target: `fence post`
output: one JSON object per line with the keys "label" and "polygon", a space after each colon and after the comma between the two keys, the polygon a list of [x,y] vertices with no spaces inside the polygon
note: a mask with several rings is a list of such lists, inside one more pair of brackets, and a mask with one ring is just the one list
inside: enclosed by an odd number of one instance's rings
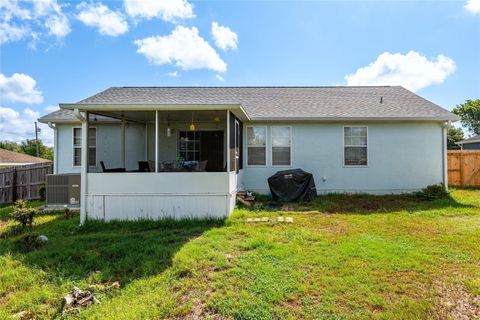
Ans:
{"label": "fence post", "polygon": [[13,168],[12,177],[12,201],[13,203],[16,202],[17,198],[17,172],[16,167]]}
{"label": "fence post", "polygon": [[463,152],[461,152],[460,155],[460,169],[459,167],[460,173],[460,185],[463,186],[464,186],[464,163]]}

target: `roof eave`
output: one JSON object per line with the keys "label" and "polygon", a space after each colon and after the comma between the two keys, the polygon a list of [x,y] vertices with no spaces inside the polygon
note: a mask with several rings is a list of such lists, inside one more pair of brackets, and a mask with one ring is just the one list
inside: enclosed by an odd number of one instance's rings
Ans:
{"label": "roof eave", "polygon": [[434,121],[439,122],[450,121],[455,122],[460,120],[455,117],[445,117],[252,117],[251,120],[254,121],[318,121],[322,122],[341,121]]}

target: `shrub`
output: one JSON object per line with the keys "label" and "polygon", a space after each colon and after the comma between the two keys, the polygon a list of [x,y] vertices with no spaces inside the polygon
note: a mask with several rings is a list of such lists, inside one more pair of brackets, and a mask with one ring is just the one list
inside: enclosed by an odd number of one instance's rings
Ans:
{"label": "shrub", "polygon": [[40,186],[39,191],[39,196],[41,201],[45,201],[46,199],[46,189],[45,185],[41,185],[43,186]]}
{"label": "shrub", "polygon": [[18,238],[14,243],[15,243],[15,245],[20,251],[27,252],[37,249],[38,249],[43,246],[44,242],[39,239],[39,235],[34,233],[26,233]]}
{"label": "shrub", "polygon": [[34,218],[37,213],[37,209],[29,207],[27,201],[25,200],[17,200],[15,203],[13,210],[10,214],[11,217],[22,225],[23,228],[27,226],[31,227],[33,223]]}
{"label": "shrub", "polygon": [[448,193],[445,189],[445,188],[444,184],[437,184],[433,185],[430,185],[418,192],[416,194],[417,197],[422,200],[433,200],[437,199],[446,198],[448,195]]}
{"label": "shrub", "polygon": [[73,217],[73,213],[69,208],[65,208],[64,211],[64,219],[69,219]]}

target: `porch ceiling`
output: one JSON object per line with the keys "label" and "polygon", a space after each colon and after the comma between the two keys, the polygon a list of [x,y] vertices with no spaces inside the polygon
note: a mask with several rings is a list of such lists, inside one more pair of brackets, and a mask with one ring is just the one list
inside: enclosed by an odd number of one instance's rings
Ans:
{"label": "porch ceiling", "polygon": [[140,112],[144,114],[139,120],[140,121],[145,118],[150,119],[149,114],[154,114],[156,110],[163,113],[170,112],[170,113],[183,112],[190,114],[190,120],[192,111],[199,114],[208,111],[221,113],[221,111],[230,111],[242,121],[248,121],[250,119],[240,104],[226,105],[222,104],[200,105],[185,105],[181,104],[169,105],[141,105],[119,104],[87,104],[60,104],[60,109],[87,111],[99,114],[108,114],[116,116],[130,112]]}
{"label": "porch ceiling", "polygon": [[[185,111],[187,110],[175,110],[171,111],[159,111],[159,122],[166,122],[169,120],[172,122],[190,122],[192,119],[192,111],[194,122],[214,122],[214,119],[217,115],[221,122],[226,121],[226,111],[224,110],[219,111],[207,110]],[[142,122],[155,122],[155,111],[91,111],[91,115],[96,115],[109,116],[116,119],[124,118],[127,120]]]}

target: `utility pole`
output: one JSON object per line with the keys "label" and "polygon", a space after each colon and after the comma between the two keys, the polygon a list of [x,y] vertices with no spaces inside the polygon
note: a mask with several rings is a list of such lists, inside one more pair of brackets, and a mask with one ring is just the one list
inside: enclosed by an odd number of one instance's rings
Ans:
{"label": "utility pole", "polygon": [[35,132],[36,148],[36,156],[39,157],[39,152],[38,135],[38,131],[39,133],[41,129],[37,127],[37,123],[35,120],[34,124],[35,122]]}

